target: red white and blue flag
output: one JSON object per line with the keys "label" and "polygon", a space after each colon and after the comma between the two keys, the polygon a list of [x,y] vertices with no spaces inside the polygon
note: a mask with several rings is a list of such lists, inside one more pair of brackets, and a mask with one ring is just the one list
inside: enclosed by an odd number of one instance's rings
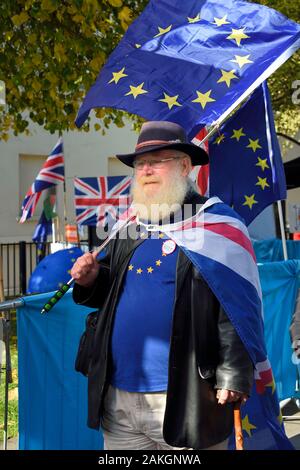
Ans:
{"label": "red white and blue flag", "polygon": [[[159,231],[163,232],[180,247],[206,281],[225,311],[245,346],[254,365],[254,383],[250,398],[242,408],[242,425],[244,433],[244,447],[249,450],[258,449],[293,449],[285,434],[272,371],[267,355],[264,336],[262,296],[256,260],[247,229],[239,215],[216,196],[207,200],[204,205],[200,206],[195,216],[188,218],[176,223],[157,227]],[[153,224],[150,230],[156,230]]]}
{"label": "red white and blue flag", "polygon": [[60,182],[64,182],[64,167],[63,144],[62,139],[60,138],[43,165],[34,182],[29,189],[22,204],[22,214],[19,222],[22,223],[33,216],[37,204],[41,195],[42,191],[53,186],[54,186]]}
{"label": "red white and blue flag", "polygon": [[74,178],[75,195],[76,222],[81,225],[90,225],[95,226],[100,225],[105,226],[111,219],[116,220],[121,214],[127,210],[130,204],[130,197],[129,193],[131,181],[131,177],[125,176],[118,176],[106,177],[102,176],[100,177]]}
{"label": "red white and blue flag", "polygon": [[[202,195],[208,197],[209,193],[209,164],[204,165],[200,165],[193,167],[193,168],[189,176],[195,182],[199,192]],[[201,147],[209,154],[209,140],[206,140],[203,144],[202,142],[208,133],[207,128],[203,127],[196,135],[192,140],[194,144]]]}

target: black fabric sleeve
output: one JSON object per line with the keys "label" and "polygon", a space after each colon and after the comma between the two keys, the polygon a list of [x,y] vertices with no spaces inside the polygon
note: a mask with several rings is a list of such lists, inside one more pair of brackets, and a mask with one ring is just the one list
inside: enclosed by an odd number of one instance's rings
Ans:
{"label": "black fabric sleeve", "polygon": [[220,358],[216,373],[216,388],[241,392],[250,395],[253,382],[253,364],[247,351],[244,345],[235,329],[224,311],[222,307],[220,307],[218,322],[218,328],[220,347]]}

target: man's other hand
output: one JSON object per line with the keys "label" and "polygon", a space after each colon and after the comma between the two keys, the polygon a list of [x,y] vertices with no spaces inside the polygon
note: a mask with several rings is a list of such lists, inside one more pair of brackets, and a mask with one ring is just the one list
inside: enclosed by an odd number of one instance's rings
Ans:
{"label": "man's other hand", "polygon": [[226,403],[235,402],[241,400],[242,403],[245,403],[248,398],[248,395],[235,391],[223,389],[218,389],[217,392],[216,396],[219,404],[223,405]]}

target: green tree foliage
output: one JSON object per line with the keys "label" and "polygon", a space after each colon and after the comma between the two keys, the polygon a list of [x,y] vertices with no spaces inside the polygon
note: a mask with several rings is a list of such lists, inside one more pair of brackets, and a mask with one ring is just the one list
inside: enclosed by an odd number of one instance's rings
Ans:
{"label": "green tree foliage", "polygon": [[[271,93],[277,131],[287,135],[293,136],[300,130],[300,105],[293,102],[292,98],[295,91],[292,84],[296,85],[296,80],[300,80],[300,49],[294,55],[273,74],[268,80]],[[300,2],[293,0],[256,0],[255,3],[260,3],[281,12],[289,18],[300,23]],[[299,89],[300,81],[297,87]]]}
{"label": "green tree foliage", "polygon": [[[148,0],[0,0],[0,80],[4,80],[6,87],[6,109],[0,112],[0,139],[8,140],[10,129],[16,135],[23,132],[28,133],[29,118],[51,132],[74,129],[74,121],[79,106],[86,93],[95,80],[102,65],[123,36],[124,32],[133,20],[145,7]],[[292,91],[291,84],[299,75],[299,54],[295,54],[282,68],[270,78],[271,89],[279,130],[293,135],[300,125],[299,110],[291,101]],[[98,109],[95,113],[99,119],[94,128],[103,132],[112,122],[122,127],[125,113],[110,109]],[[296,21],[300,19],[300,3],[293,0],[262,0],[258,2],[275,8]],[[134,123],[138,125],[137,117],[131,116]],[[88,122],[83,129],[87,131],[90,127]]]}

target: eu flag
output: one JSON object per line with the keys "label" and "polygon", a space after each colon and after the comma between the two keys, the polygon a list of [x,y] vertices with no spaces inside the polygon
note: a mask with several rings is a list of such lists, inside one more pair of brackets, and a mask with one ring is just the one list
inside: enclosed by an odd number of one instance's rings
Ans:
{"label": "eu flag", "polygon": [[221,129],[219,135],[211,141],[209,146],[210,162],[210,196],[216,195],[227,204],[233,206],[234,210],[243,217],[247,225],[266,207],[275,201],[286,199],[286,184],[284,170],[279,145],[276,134],[268,88],[265,82],[253,94],[246,104],[229,119]]}
{"label": "eu flag", "polygon": [[45,214],[45,213],[44,209],[36,226],[32,239],[32,240],[37,243],[45,243],[47,240],[48,235],[52,235],[52,220],[47,218]]}
{"label": "eu flag", "polygon": [[47,256],[43,259],[42,259],[33,272],[29,280],[27,294],[47,292],[53,291],[58,289],[69,280],[71,276],[70,273],[71,269],[77,258],[83,254],[82,250],[77,247],[72,247],[74,248],[60,250]]}
{"label": "eu flag", "polygon": [[190,136],[194,137],[202,123],[211,124],[224,118],[228,112],[247,96],[285,61],[290,57],[300,44],[300,25],[288,19],[276,11],[265,6],[238,0],[196,0],[192,1],[172,0],[151,0],[141,15],[130,27],[102,69],[95,83],[89,91],[77,115],[76,123],[79,128],[87,118],[91,109],[98,107],[110,107],[125,110],[151,120],[169,120],[182,125]]}

